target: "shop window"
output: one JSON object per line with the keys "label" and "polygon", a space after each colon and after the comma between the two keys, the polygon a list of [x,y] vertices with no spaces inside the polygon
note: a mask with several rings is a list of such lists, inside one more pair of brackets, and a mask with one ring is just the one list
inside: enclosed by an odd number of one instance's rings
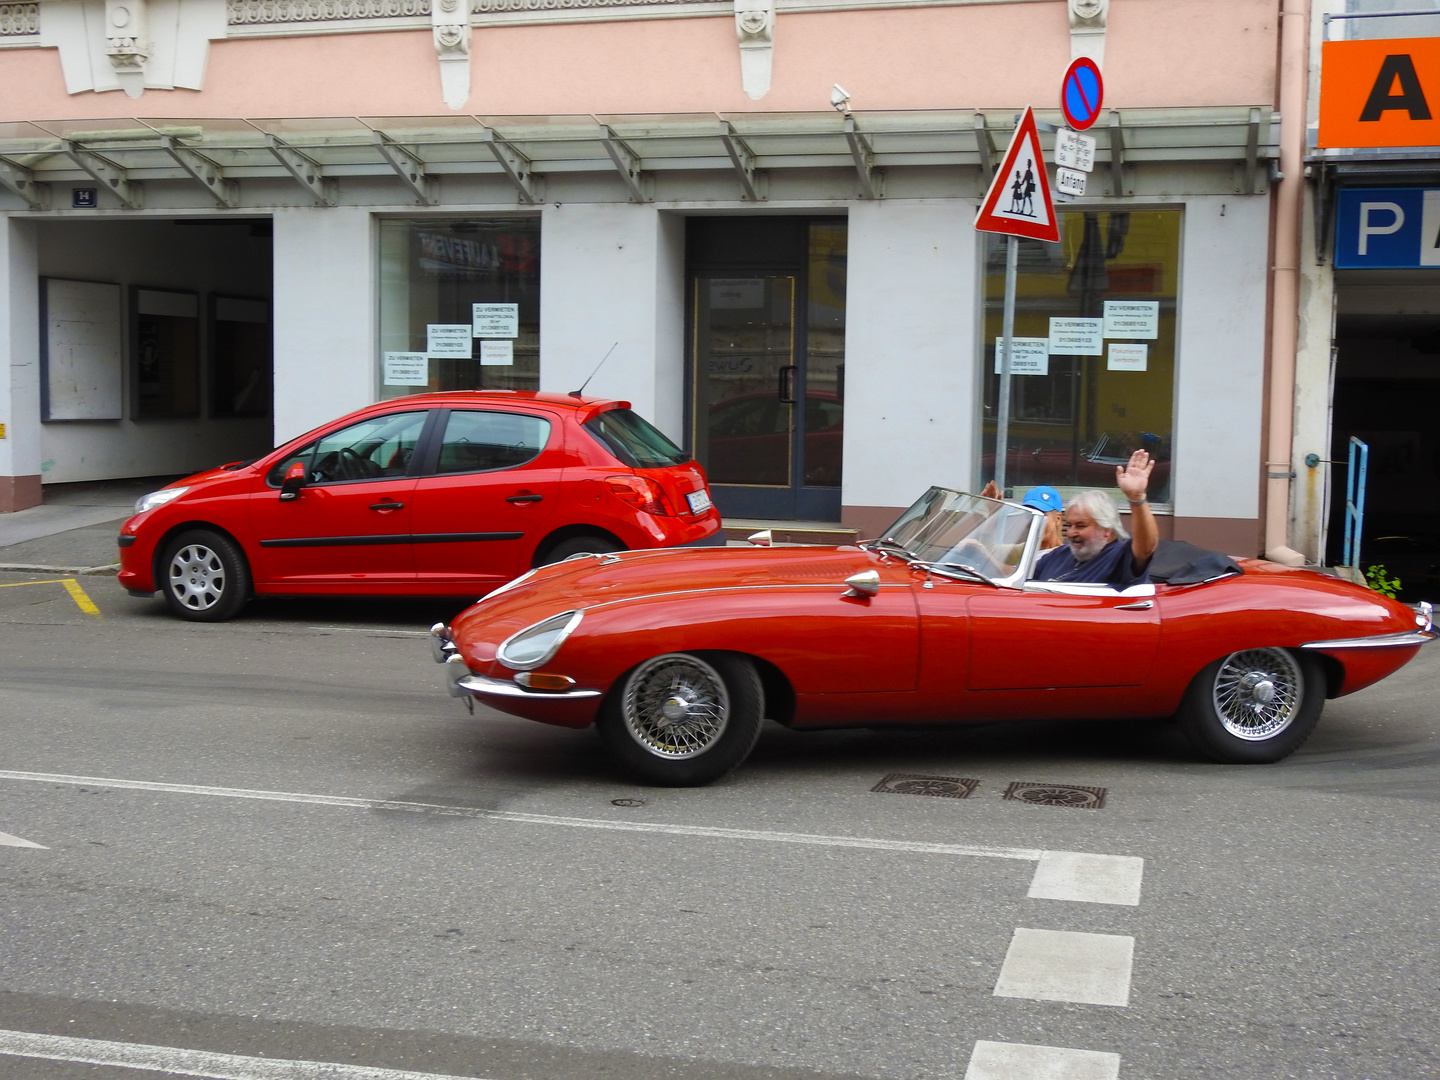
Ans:
{"label": "shop window", "polygon": [[[1020,240],[1011,389],[1011,409],[1006,460],[1006,487],[1016,495],[1037,484],[1053,485],[1066,496],[1095,487],[1121,498],[1114,486],[1115,468],[1137,449],[1146,449],[1156,461],[1149,496],[1163,511],[1171,499],[1174,375],[1181,211],[1060,212],[1061,244]],[[999,384],[996,344],[1002,333],[1006,238],[986,233],[984,368],[981,483],[994,478]]]}
{"label": "shop window", "polygon": [[427,391],[478,389],[535,390],[539,385],[540,261],[540,220],[537,216],[496,218],[383,220],[380,224],[380,398],[385,399]]}
{"label": "shop window", "polygon": [[199,298],[194,292],[133,288],[132,293],[135,418],[142,419],[197,416],[199,412]]}
{"label": "shop window", "polygon": [[269,416],[271,409],[272,381],[270,304],[267,300],[211,296],[211,415],[215,417],[242,417]]}

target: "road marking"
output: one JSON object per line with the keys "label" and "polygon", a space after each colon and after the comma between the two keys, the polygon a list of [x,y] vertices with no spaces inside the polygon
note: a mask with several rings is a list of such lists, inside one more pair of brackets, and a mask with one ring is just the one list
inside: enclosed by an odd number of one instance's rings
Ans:
{"label": "road marking", "polygon": [[429,637],[431,633],[427,630],[416,631],[381,628],[368,628],[325,626],[312,626],[306,628],[313,631],[367,634],[384,636],[423,637]]}
{"label": "road marking", "polygon": [[0,588],[59,583],[64,587],[81,611],[86,614],[99,617],[101,613],[99,609],[88,596],[74,578],[61,578],[36,581],[6,583],[0,584]]}
{"label": "road marking", "polygon": [[964,1080],[1118,1080],[1120,1058],[1119,1054],[1037,1045],[977,1041]]}
{"label": "road marking", "polygon": [[294,1059],[263,1058],[141,1044],[0,1030],[0,1054],[43,1059],[139,1069],[168,1074],[229,1080],[474,1080],[478,1078]]}
{"label": "road marking", "polygon": [[0,845],[48,850],[45,846],[5,833],[0,833]]}
{"label": "road marking", "polygon": [[1027,895],[1032,898],[1139,906],[1144,860],[1138,857],[1047,851],[1042,855]]}
{"label": "road marking", "polygon": [[1135,938],[1126,936],[1016,928],[993,993],[997,996],[1105,1005],[1126,1006],[1128,1002]]}

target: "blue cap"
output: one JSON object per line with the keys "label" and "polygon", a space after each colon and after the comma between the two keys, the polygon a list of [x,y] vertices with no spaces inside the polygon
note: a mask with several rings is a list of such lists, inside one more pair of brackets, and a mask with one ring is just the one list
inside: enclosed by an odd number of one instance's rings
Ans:
{"label": "blue cap", "polygon": [[1055,488],[1048,486],[1040,486],[1030,489],[1024,496],[1023,505],[1045,512],[1063,511],[1063,499]]}

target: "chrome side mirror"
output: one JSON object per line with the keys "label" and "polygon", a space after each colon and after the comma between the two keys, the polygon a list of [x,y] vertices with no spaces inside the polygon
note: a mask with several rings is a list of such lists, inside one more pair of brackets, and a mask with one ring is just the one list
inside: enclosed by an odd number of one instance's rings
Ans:
{"label": "chrome side mirror", "polygon": [[843,595],[849,597],[872,597],[879,593],[880,585],[880,576],[877,570],[871,569],[856,573],[845,580],[845,584],[849,587]]}
{"label": "chrome side mirror", "polygon": [[748,542],[754,546],[765,547],[769,547],[773,545],[773,535],[771,530],[767,529],[752,534],[747,537]]}

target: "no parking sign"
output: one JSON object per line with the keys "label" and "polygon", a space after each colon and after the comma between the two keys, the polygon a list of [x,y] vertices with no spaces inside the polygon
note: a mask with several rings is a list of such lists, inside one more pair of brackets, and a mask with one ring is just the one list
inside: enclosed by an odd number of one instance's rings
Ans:
{"label": "no parking sign", "polygon": [[1094,61],[1086,57],[1079,57],[1069,66],[1062,81],[1061,107],[1068,124],[1075,130],[1085,130],[1092,126],[1098,118],[1103,98],[1103,82],[1099,68]]}

